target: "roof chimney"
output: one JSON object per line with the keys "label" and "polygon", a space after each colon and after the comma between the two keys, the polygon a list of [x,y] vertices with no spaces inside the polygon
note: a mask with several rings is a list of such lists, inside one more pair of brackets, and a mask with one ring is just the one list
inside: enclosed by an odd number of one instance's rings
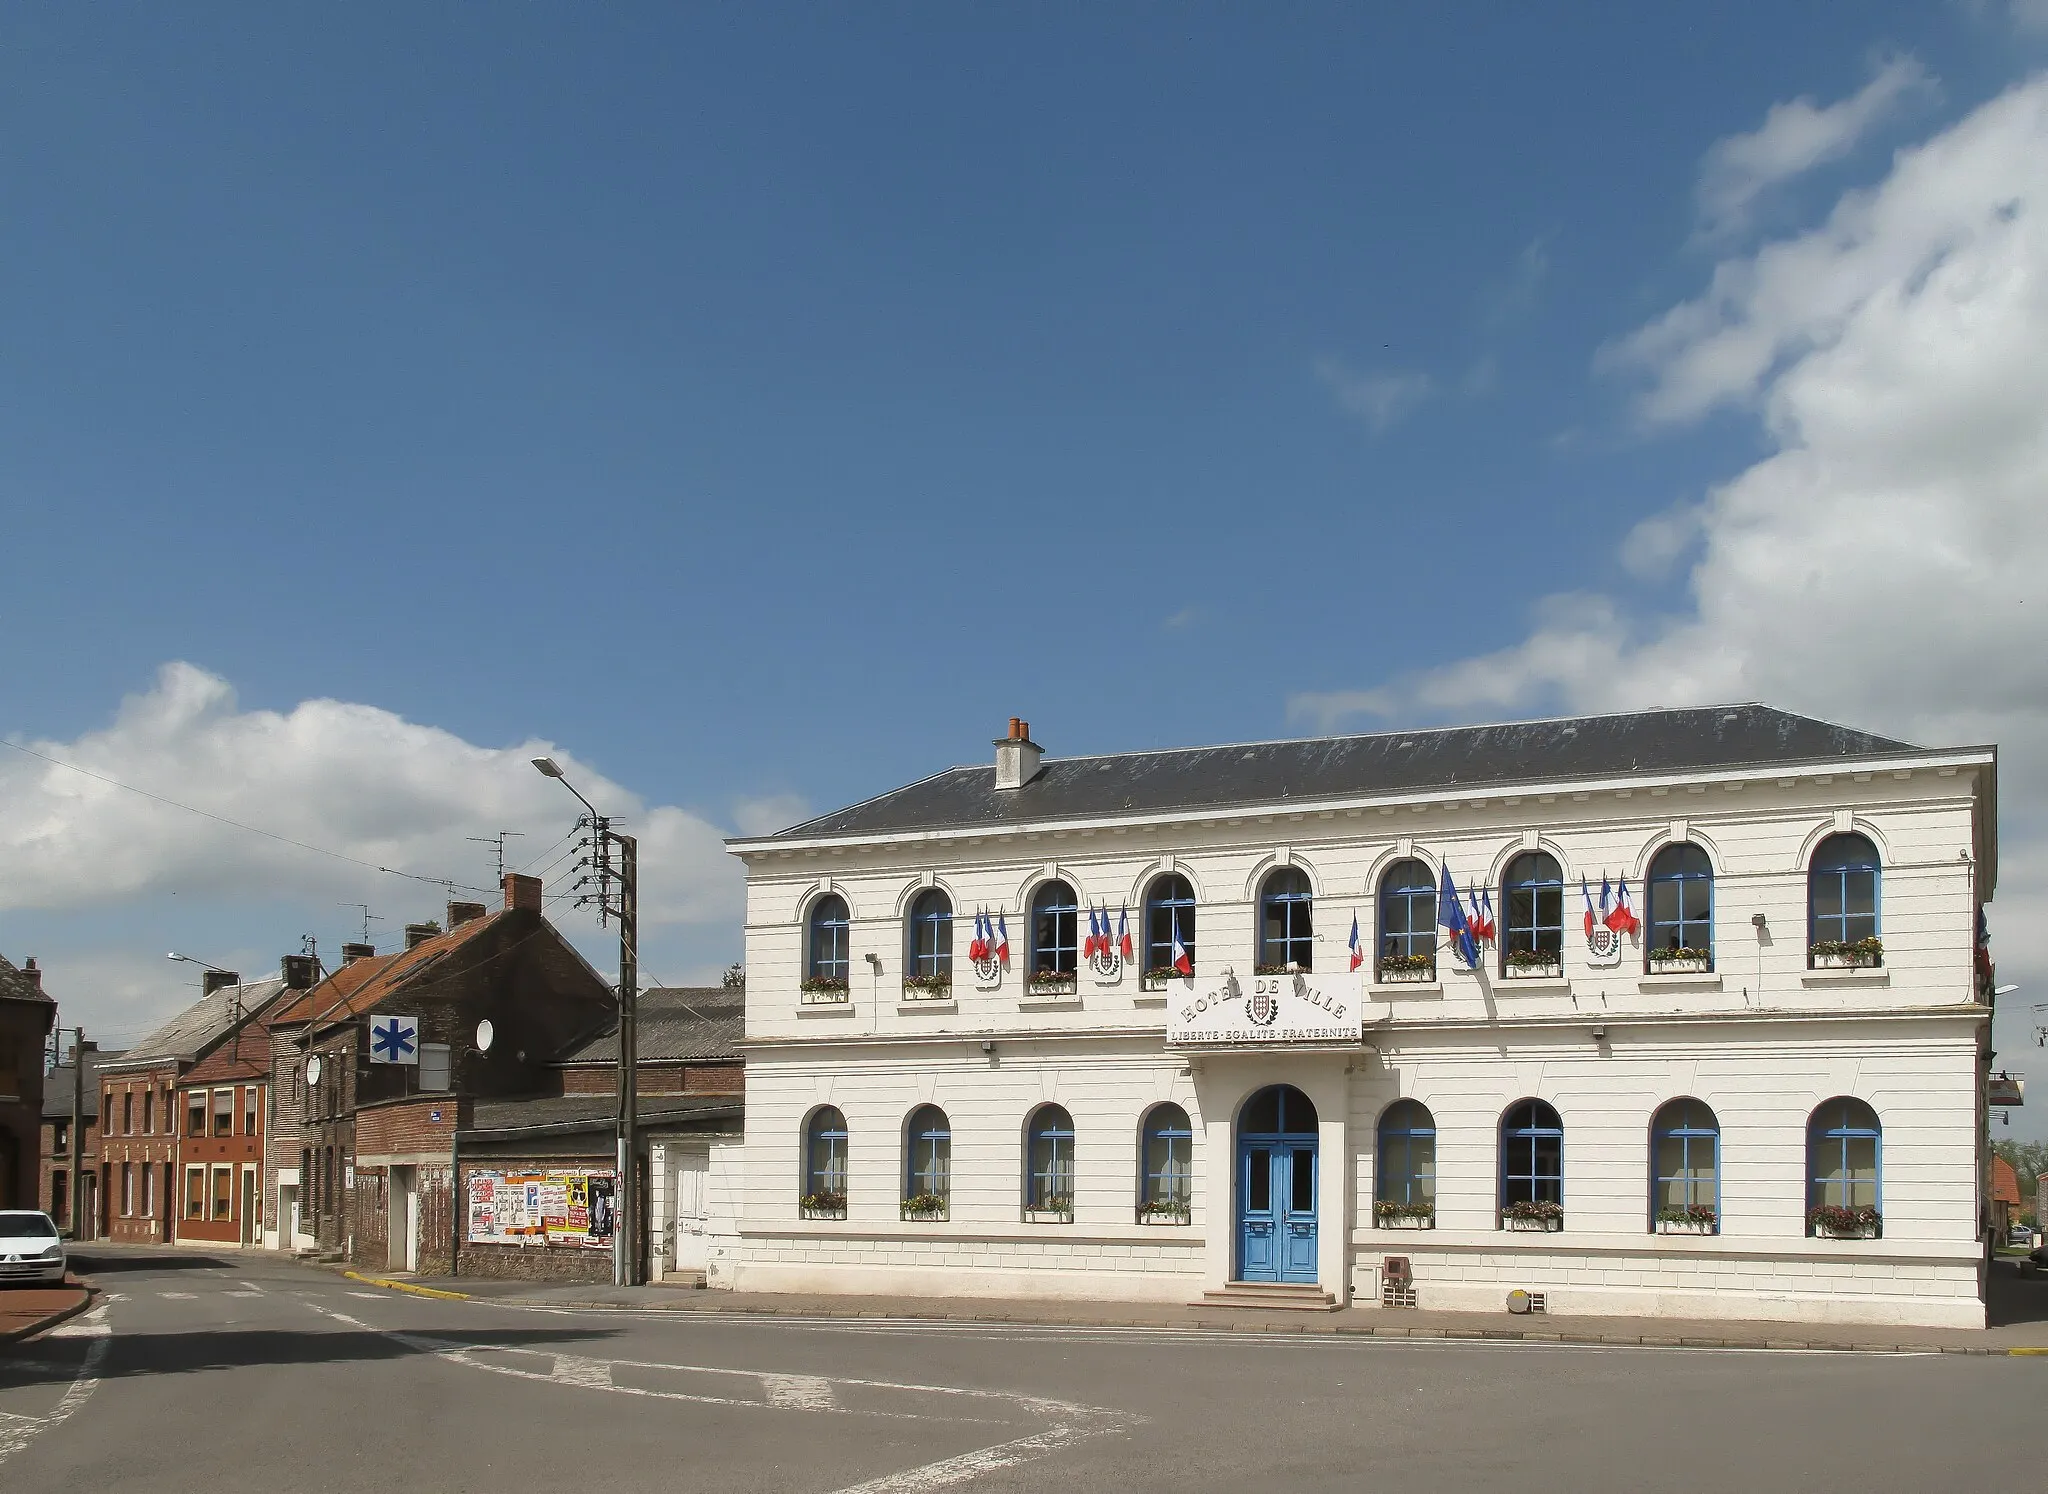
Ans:
{"label": "roof chimney", "polygon": [[340,947],[344,966],[375,956],[376,952],[374,945],[367,943],[345,943]]}
{"label": "roof chimney", "polygon": [[209,996],[224,988],[242,984],[239,972],[220,970],[204,970],[202,974],[202,997]]}
{"label": "roof chimney", "polygon": [[314,958],[309,955],[284,955],[281,960],[281,973],[285,987],[292,990],[309,990],[316,982],[316,968]]}
{"label": "roof chimney", "polygon": [[993,741],[996,748],[995,787],[1000,790],[1013,790],[1028,784],[1038,773],[1043,749],[1029,739],[1029,723],[1013,716],[1009,721],[1008,737]]}
{"label": "roof chimney", "polygon": [[507,911],[524,911],[541,912],[543,904],[543,885],[540,878],[513,873],[509,873],[503,878],[504,906]]}
{"label": "roof chimney", "polygon": [[485,917],[489,911],[484,903],[461,901],[450,901],[446,908],[447,927],[451,930],[469,922]]}
{"label": "roof chimney", "polygon": [[35,957],[29,955],[18,973],[33,987],[40,992],[42,986],[42,973],[39,968]]}
{"label": "roof chimney", "polygon": [[418,923],[410,923],[404,926],[404,947],[409,950],[428,940],[438,936],[441,931],[440,927],[436,922],[429,921]]}

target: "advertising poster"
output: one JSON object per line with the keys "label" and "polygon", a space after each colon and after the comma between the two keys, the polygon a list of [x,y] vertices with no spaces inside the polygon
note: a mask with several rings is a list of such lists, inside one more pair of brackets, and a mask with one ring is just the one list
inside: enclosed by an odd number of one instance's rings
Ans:
{"label": "advertising poster", "polygon": [[567,1169],[559,1171],[511,1173],[479,1170],[466,1172],[469,1243],[480,1243],[610,1249],[614,1230],[614,1173],[608,1169]]}

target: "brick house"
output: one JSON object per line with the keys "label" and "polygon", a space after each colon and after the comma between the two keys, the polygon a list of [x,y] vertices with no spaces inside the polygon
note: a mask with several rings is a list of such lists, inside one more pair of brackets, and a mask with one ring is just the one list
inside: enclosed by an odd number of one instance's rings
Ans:
{"label": "brick house", "polygon": [[32,957],[19,968],[0,956],[0,1207],[37,1207],[46,1043],[57,1016],[54,1001],[42,990],[41,973]]}
{"label": "brick house", "polygon": [[286,968],[272,996],[257,1005],[184,1073],[180,1082],[183,1099],[178,1147],[179,1196],[178,1240],[261,1247],[265,1242],[264,1201],[269,1192],[264,1176],[272,1089],[270,1019],[297,992],[312,985],[311,961],[286,960]]}
{"label": "brick house", "polygon": [[[87,1047],[84,1086],[75,1089],[75,1061],[56,1066],[47,1074],[44,1088],[40,1206],[77,1239],[94,1238],[98,1225],[100,1142],[98,1126],[101,1064],[121,1054],[103,1053]],[[71,1148],[74,1098],[77,1102],[80,1139],[80,1184],[73,1185]],[[77,1218],[73,1217],[73,1199],[78,1201]]]}
{"label": "brick house", "polygon": [[2001,1246],[2005,1244],[2010,1227],[2019,1217],[2023,1204],[2018,1175],[2012,1164],[2003,1157],[1993,1154],[1990,1160],[1988,1200],[1990,1220],[1994,1231],[1994,1244]]}
{"label": "brick house", "polygon": [[[550,1062],[611,1020],[611,988],[545,918],[539,879],[508,874],[501,910],[459,901],[448,905],[449,927],[410,925],[405,950],[384,957],[355,946],[341,969],[276,1015],[272,1049],[281,1088],[273,1151],[297,1144],[291,1172],[298,1211],[297,1244],[380,1267],[447,1270],[452,1251],[451,1156],[459,1102],[534,1092],[553,1082]],[[374,1062],[368,1033],[376,1018],[396,1015],[419,1019],[419,1063]],[[477,1046],[478,1024],[488,1019],[495,1035],[486,1052]],[[266,1205],[269,1216],[289,1223],[289,1201]]]}
{"label": "brick house", "polygon": [[[206,971],[199,1000],[120,1055],[103,1057],[100,1067],[101,1234],[116,1242],[145,1243],[209,1237],[195,1233],[199,1226],[220,1226],[231,1239],[240,1228],[243,1202],[230,1169],[225,1193],[215,1193],[214,1164],[231,1169],[246,1160],[243,1156],[212,1158],[215,1143],[251,1125],[238,1085],[185,1089],[189,1074],[285,993],[284,975],[246,984],[234,972]],[[189,1177],[180,1148],[190,1139],[202,1184],[196,1216],[188,1214]],[[185,1114],[196,1095],[204,1112],[197,1123],[201,1134],[186,1137],[196,1123]],[[216,1137],[216,1109],[225,1106],[227,1131]]]}

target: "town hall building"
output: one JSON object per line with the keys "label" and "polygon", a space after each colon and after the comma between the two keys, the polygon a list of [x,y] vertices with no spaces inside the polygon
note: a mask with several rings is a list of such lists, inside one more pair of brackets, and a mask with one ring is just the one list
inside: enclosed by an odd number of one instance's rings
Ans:
{"label": "town hall building", "polygon": [[1981,915],[1996,881],[1996,749],[1923,748],[1754,704],[1089,757],[1047,758],[1015,719],[988,764],[955,768],[774,835],[732,841],[747,870],[745,1139],[735,1234],[716,1243],[711,1282],[745,1289],[1467,1309],[1983,1326],[1985,1107],[1992,980]]}

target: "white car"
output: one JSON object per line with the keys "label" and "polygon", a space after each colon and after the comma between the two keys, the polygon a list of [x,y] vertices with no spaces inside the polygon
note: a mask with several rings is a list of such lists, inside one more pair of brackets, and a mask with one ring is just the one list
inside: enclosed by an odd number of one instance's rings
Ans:
{"label": "white car", "polygon": [[16,1283],[62,1284],[68,1268],[65,1246],[51,1217],[40,1211],[0,1210],[0,1285]]}

